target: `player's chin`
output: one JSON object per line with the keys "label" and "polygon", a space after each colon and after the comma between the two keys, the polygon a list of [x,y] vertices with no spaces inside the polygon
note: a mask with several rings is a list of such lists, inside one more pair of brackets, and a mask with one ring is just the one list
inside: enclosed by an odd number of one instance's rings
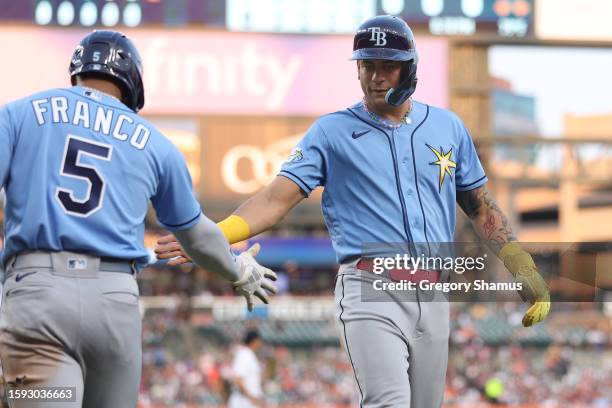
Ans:
{"label": "player's chin", "polygon": [[385,93],[377,93],[370,96],[369,100],[369,104],[372,108],[376,109],[377,108],[381,109],[380,108],[384,109],[387,105],[385,98]]}
{"label": "player's chin", "polygon": [[385,98],[386,92],[384,91],[372,91],[368,93],[368,98],[371,103],[385,103]]}

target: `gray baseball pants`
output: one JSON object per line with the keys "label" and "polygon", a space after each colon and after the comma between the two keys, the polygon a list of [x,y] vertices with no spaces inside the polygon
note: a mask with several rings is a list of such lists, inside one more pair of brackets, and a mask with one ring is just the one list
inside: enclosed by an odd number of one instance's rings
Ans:
{"label": "gray baseball pants", "polygon": [[49,253],[43,251],[16,256],[7,266],[0,315],[0,359],[7,388],[22,389],[40,389],[44,387],[74,387],[76,397],[74,401],[43,402],[32,398],[8,400],[12,408],[39,407],[135,408],[137,402],[141,370],[141,320],[138,303],[138,287],[130,263],[107,260],[85,255],[67,252]]}
{"label": "gray baseball pants", "polygon": [[360,394],[360,407],[375,408],[438,408],[442,406],[448,357],[449,325],[449,304],[441,294],[430,294],[411,292],[394,293],[373,290],[373,282],[381,277],[356,269],[356,262],[341,265],[336,282],[335,293],[336,318],[341,339],[353,368]]}

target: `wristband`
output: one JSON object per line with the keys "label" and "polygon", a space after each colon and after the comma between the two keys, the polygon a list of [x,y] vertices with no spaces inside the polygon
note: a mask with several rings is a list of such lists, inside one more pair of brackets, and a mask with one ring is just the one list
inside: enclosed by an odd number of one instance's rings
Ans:
{"label": "wristband", "polygon": [[221,230],[228,240],[230,244],[233,244],[244,240],[250,238],[250,228],[246,221],[241,217],[237,215],[230,215],[230,216],[217,224]]}

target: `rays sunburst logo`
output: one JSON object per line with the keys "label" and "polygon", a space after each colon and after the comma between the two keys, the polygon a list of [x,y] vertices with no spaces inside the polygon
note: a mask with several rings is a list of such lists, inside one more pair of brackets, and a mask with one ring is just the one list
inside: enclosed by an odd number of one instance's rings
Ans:
{"label": "rays sunburst logo", "polygon": [[451,147],[446,153],[441,146],[439,151],[430,145],[428,143],[427,146],[435,155],[437,160],[429,163],[431,165],[435,165],[439,167],[439,194],[440,192],[446,176],[452,177],[451,167],[456,169],[457,165],[452,159],[453,151]]}

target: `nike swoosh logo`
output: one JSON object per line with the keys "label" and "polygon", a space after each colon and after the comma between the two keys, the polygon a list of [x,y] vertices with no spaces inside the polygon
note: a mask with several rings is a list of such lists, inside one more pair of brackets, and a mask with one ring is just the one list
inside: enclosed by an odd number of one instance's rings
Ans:
{"label": "nike swoosh logo", "polygon": [[352,134],[352,138],[355,139],[356,139],[370,132],[372,130],[371,129],[361,132],[357,132],[353,131]]}
{"label": "nike swoosh logo", "polygon": [[24,278],[30,275],[37,273],[37,271],[34,271],[30,272],[21,274],[17,274],[15,277],[15,281],[18,282],[22,280]]}

